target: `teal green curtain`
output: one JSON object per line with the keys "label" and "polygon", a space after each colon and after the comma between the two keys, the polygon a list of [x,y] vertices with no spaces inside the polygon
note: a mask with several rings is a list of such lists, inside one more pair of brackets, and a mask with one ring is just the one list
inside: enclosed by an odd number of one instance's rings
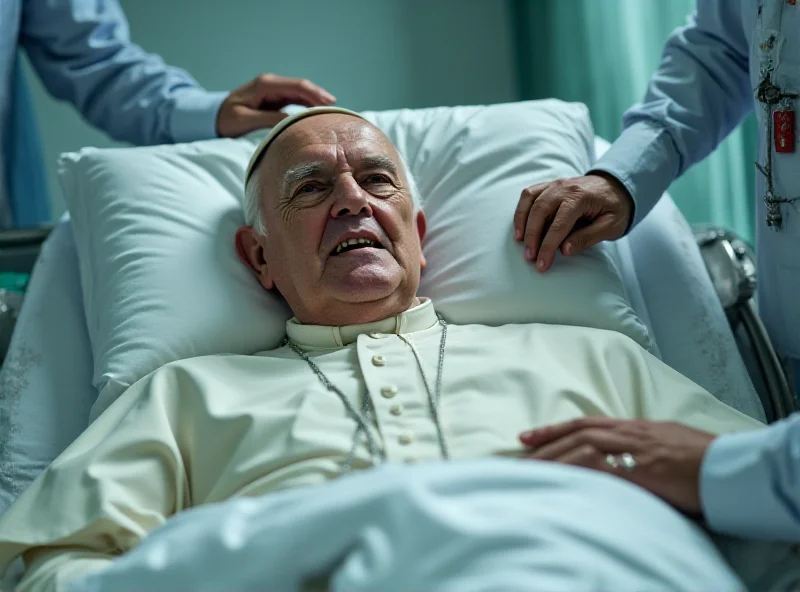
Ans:
{"label": "teal green curtain", "polygon": [[[665,41],[671,32],[683,23],[694,7],[696,0],[511,0],[512,23],[515,29],[519,92],[524,99],[552,97],[585,103],[590,108],[597,135],[612,141],[620,134],[622,115],[628,107],[642,99],[650,76],[658,66]],[[757,132],[755,121],[751,117],[707,160],[691,169],[670,187],[670,193],[690,223],[713,223],[733,229],[751,242],[754,235],[754,193]]]}

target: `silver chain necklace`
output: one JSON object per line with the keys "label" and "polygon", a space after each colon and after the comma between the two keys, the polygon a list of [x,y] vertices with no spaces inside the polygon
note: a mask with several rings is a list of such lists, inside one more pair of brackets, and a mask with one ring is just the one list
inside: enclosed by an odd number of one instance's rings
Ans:
{"label": "silver chain necklace", "polygon": [[[365,394],[360,413],[341,390],[332,383],[312,359],[294,342],[287,337],[285,342],[298,356],[304,360],[326,388],[336,394],[357,423],[350,452],[342,468],[343,473],[349,472],[352,468],[360,436],[362,432],[366,435],[371,457],[373,461],[379,456],[382,463],[386,461],[386,453],[383,447],[379,450],[374,437],[369,428],[369,424],[373,411],[372,401],[369,391]],[[442,327],[442,334],[440,342],[437,378],[435,388],[435,395],[431,389],[425,371],[418,353],[412,344],[400,336],[412,349],[420,369],[428,396],[431,413],[436,429],[442,455],[445,460],[449,460],[450,456],[440,419],[438,407],[441,395],[443,368],[447,331],[447,325],[441,315],[436,315]]]}

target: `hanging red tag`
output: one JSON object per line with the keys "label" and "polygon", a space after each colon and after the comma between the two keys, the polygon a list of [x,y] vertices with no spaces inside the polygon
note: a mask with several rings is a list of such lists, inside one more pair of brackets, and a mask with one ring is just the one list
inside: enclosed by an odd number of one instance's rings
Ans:
{"label": "hanging red tag", "polygon": [[773,113],[773,123],[775,146],[776,153],[793,153],[795,150],[795,110],[778,110]]}

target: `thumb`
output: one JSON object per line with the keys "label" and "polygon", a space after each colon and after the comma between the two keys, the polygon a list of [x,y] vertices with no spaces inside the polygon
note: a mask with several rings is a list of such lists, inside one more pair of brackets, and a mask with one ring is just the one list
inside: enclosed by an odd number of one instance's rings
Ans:
{"label": "thumb", "polygon": [[241,107],[226,115],[230,121],[226,122],[227,129],[236,129],[236,135],[243,135],[255,130],[273,127],[288,116],[287,114],[279,111],[253,109],[248,107],[240,106]]}
{"label": "thumb", "polygon": [[564,255],[576,255],[602,241],[607,240],[612,240],[618,238],[615,232],[616,221],[613,214],[608,213],[602,215],[597,218],[590,224],[571,233],[564,242],[562,246],[562,251]]}

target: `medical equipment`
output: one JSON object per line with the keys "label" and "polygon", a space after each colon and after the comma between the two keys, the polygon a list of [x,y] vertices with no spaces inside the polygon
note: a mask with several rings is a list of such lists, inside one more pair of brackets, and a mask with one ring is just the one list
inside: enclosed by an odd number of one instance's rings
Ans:
{"label": "medical equipment", "polygon": [[727,229],[699,225],[695,230],[695,235],[708,271],[732,329],[737,338],[737,344],[758,393],[767,418],[770,422],[786,417],[796,410],[797,401],[787,379],[786,371],[772,346],[766,331],[757,314],[754,297],[757,278],[755,258],[751,247],[735,233]]}

